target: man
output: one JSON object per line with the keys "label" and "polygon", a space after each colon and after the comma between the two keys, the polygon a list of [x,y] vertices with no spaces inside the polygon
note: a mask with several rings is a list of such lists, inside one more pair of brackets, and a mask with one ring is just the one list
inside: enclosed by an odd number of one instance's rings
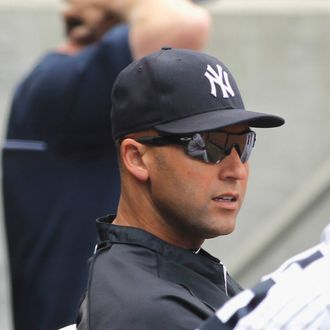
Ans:
{"label": "man", "polygon": [[117,214],[99,219],[97,223],[100,241],[91,263],[88,288],[78,322],[78,329],[156,329],[194,329],[228,299],[240,291],[240,286],[230,278],[221,262],[200,248],[205,239],[228,234],[234,230],[237,215],[243,202],[249,173],[248,160],[255,142],[255,134],[249,127],[275,127],[284,124],[283,118],[272,115],[246,111],[234,78],[224,64],[212,56],[194,51],[165,47],[160,51],[134,62],[120,73],[113,87],[111,120],[113,137],[117,144],[121,177],[121,193]]}
{"label": "man", "polygon": [[330,328],[330,284],[329,280],[330,268],[330,223],[322,233],[322,242],[288,260],[272,274],[263,277],[262,281],[253,288],[245,290],[227,303],[203,324],[198,329],[203,330],[225,330],[233,329],[237,330],[252,329],[256,330],[271,329],[275,330],[284,329],[316,329],[325,330]]}
{"label": "man", "polygon": [[[210,29],[210,17],[204,9],[187,0],[72,0],[64,14],[68,35],[68,42],[43,57],[18,87],[15,93],[10,115],[5,146],[3,152],[3,188],[5,217],[9,250],[15,329],[52,330],[75,320],[80,300],[86,286],[88,269],[86,261],[93,251],[96,241],[94,219],[103,214],[116,211],[119,194],[119,176],[114,145],[112,141],[108,110],[111,105],[110,90],[118,73],[135,58],[140,57],[169,43],[177,46],[198,49],[204,45]],[[118,26],[118,22],[127,23]]]}

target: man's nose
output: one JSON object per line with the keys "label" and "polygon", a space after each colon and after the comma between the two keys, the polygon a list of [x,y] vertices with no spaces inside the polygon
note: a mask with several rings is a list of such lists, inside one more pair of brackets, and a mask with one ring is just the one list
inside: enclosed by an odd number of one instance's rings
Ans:
{"label": "man's nose", "polygon": [[248,168],[248,164],[246,163],[242,163],[242,162],[238,153],[235,147],[233,147],[230,152],[228,156],[218,165],[220,165],[219,170],[219,176],[223,179],[244,180],[248,178],[249,171]]}

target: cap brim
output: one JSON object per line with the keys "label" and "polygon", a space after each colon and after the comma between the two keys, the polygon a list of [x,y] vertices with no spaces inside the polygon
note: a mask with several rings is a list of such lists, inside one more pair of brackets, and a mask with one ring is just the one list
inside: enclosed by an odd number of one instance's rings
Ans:
{"label": "cap brim", "polygon": [[189,133],[214,130],[237,124],[247,123],[251,127],[268,128],[281,126],[285,123],[284,119],[278,116],[257,112],[248,111],[240,109],[231,109],[229,110],[219,110],[207,112],[158,125],[155,125],[154,128],[159,131],[172,134]]}

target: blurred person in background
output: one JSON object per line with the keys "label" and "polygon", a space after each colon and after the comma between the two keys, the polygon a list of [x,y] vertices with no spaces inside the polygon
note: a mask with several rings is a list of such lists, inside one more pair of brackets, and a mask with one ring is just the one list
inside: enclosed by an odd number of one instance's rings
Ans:
{"label": "blurred person in background", "polygon": [[205,9],[187,0],[71,0],[63,14],[67,35],[67,41],[43,57],[16,88],[10,113],[5,144],[2,152],[4,209],[9,255],[15,330],[52,330],[75,321],[81,296],[86,287],[87,275],[87,259],[92,254],[96,241],[95,217],[116,211],[120,186],[115,148],[111,136],[111,128],[108,111],[111,106],[110,93],[114,81],[118,73],[133,60],[141,57],[168,44],[174,47],[200,49],[205,45],[210,29],[210,17]]}

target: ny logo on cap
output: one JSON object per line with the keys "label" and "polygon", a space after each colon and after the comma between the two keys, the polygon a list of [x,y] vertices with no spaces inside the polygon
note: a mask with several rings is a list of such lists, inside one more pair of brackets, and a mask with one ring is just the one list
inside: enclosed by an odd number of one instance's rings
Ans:
{"label": "ny logo on cap", "polygon": [[229,98],[229,94],[232,96],[236,95],[235,94],[229,82],[228,75],[228,73],[223,70],[221,66],[217,64],[216,66],[218,70],[218,72],[217,72],[209,65],[208,64],[207,69],[204,75],[207,77],[210,83],[211,87],[211,94],[216,97],[217,97],[217,92],[215,84],[218,84],[220,87],[222,92],[223,98]]}

